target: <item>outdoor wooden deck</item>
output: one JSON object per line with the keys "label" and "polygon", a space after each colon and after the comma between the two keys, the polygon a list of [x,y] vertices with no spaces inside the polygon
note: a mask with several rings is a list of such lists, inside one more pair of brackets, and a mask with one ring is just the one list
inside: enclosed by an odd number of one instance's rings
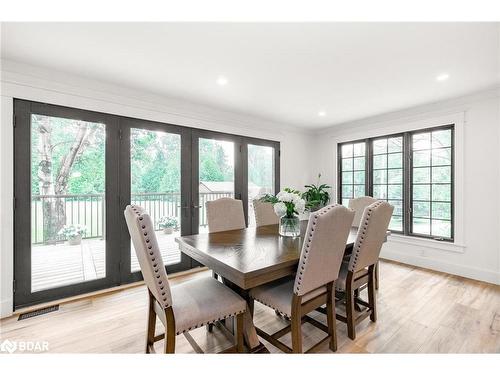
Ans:
{"label": "outdoor wooden deck", "polygon": [[[73,284],[105,277],[105,240],[99,239],[83,239],[81,245],[68,245],[65,243],[54,245],[33,245],[32,250],[32,291],[38,291],[66,285]],[[164,234],[158,230],[157,237],[164,263],[169,264],[173,264],[180,261],[180,252],[174,238],[179,235],[179,232],[169,235]],[[133,247],[131,250],[131,271],[140,271],[140,269]]]}

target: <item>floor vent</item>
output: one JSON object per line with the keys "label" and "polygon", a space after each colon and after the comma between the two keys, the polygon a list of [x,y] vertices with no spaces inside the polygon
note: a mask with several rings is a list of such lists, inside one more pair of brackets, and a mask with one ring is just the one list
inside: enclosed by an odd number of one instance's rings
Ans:
{"label": "floor vent", "polygon": [[18,320],[18,321],[23,320],[37,316],[49,313],[54,311],[58,311],[59,309],[59,305],[55,305],[49,307],[40,309],[26,313],[20,314]]}

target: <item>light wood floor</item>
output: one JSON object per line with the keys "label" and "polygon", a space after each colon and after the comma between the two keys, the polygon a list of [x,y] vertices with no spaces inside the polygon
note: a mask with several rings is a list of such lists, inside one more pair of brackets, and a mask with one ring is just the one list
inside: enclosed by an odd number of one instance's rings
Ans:
{"label": "light wood floor", "polygon": [[[337,322],[339,353],[446,353],[479,352],[500,353],[500,286],[480,282],[391,262],[382,261],[381,266],[381,284],[378,294],[379,320],[375,323],[366,320],[357,327],[357,338],[354,342],[347,338],[345,324]],[[47,340],[51,352],[103,353],[142,353],[144,349],[147,299],[145,286],[137,286],[129,289],[62,304],[59,311],[21,321],[14,316],[0,321],[0,338],[12,340]],[[216,352],[232,345],[217,328],[211,335],[203,327],[192,332],[193,337],[205,352]],[[256,303],[255,324],[272,333],[287,324],[266,307]],[[324,333],[306,323],[303,327],[304,350],[323,337]],[[194,353],[184,336],[177,336],[177,353]],[[193,277],[210,277],[209,270],[173,279],[174,284]],[[326,342],[318,351],[330,353]],[[283,338],[284,343],[291,344],[289,334]],[[274,347],[264,342],[271,352],[278,352]],[[157,342],[159,351],[163,342]]]}

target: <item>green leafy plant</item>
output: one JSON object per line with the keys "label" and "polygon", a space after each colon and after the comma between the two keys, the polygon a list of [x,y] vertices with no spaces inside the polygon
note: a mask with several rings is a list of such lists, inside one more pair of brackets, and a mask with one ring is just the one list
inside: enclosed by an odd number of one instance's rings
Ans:
{"label": "green leafy plant", "polygon": [[305,185],[306,191],[301,195],[306,202],[306,207],[309,209],[313,209],[328,204],[330,200],[330,193],[327,191],[332,187],[326,184],[320,184],[321,174],[318,174],[318,181],[316,185],[315,184]]}
{"label": "green leafy plant", "polygon": [[161,229],[170,228],[177,228],[178,226],[178,221],[176,217],[166,217],[166,216],[160,218],[158,224]]}

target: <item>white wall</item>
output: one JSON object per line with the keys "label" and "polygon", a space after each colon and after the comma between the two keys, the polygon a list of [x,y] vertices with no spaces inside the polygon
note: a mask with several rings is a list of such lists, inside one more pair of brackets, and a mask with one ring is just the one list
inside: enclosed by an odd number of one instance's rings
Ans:
{"label": "white wall", "polygon": [[412,239],[408,237],[393,235],[383,249],[382,256],[385,258],[493,283],[500,284],[500,214],[500,89],[494,88],[473,95],[396,112],[339,125],[318,133],[316,140],[316,163],[323,172],[326,181],[336,187],[337,179],[337,143],[361,138],[400,132],[406,130],[456,123],[456,148],[455,225],[456,235],[455,244],[448,244],[425,239]]}
{"label": "white wall", "polygon": [[0,158],[0,204],[2,208],[0,215],[0,289],[1,317],[10,315],[12,311],[13,249],[13,117],[13,98],[18,98],[144,119],[267,139],[281,141],[281,186],[301,189],[304,184],[311,182],[309,171],[311,157],[312,134],[285,124],[280,124],[257,118],[210,108],[186,102],[135,91],[122,87],[117,87],[64,74],[8,61],[1,61],[1,110],[0,143],[1,147]]}

